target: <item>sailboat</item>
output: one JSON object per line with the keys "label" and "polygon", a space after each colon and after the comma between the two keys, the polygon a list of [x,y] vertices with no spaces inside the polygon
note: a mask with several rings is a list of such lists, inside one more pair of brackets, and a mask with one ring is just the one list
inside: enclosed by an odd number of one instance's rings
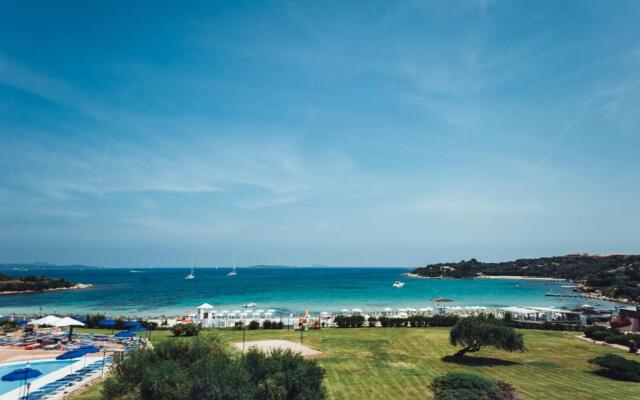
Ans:
{"label": "sailboat", "polygon": [[184,278],[187,279],[193,279],[195,278],[195,274],[193,262],[192,260],[191,272]]}
{"label": "sailboat", "polygon": [[235,251],[234,249],[233,256],[233,269],[228,274],[227,272],[227,276],[235,276],[237,275],[236,268],[236,260]]}

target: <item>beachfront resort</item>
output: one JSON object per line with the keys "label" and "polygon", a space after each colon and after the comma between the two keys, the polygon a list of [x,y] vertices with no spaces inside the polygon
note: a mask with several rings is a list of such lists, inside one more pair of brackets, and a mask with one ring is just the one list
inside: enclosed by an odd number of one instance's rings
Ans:
{"label": "beachfront resort", "polygon": [[[610,393],[631,398],[640,391],[640,382],[612,381],[604,375],[592,375],[597,370],[588,361],[601,354],[613,354],[629,360],[638,360],[636,340],[640,339],[638,328],[640,313],[634,309],[626,307],[614,312],[596,309],[586,304],[574,310],[567,310],[544,307],[465,307],[449,306],[371,310],[351,309],[335,313],[323,312],[280,316],[274,311],[250,307],[245,310],[220,310],[207,302],[186,315],[167,319],[127,319],[120,317],[45,316],[31,319],[4,319],[5,333],[0,340],[0,369],[4,376],[17,378],[1,382],[0,400],[19,399],[100,399],[110,376],[123,373],[119,366],[137,353],[147,351],[156,344],[198,340],[202,338],[218,338],[228,354],[245,354],[254,348],[269,355],[272,351],[289,350],[310,360],[325,371],[326,377],[321,384],[329,398],[365,398],[364,386],[373,385],[378,388],[370,398],[400,398],[428,391],[429,382],[442,373],[460,371],[484,374],[506,380],[523,399],[561,398],[562,393],[581,393],[580,398],[593,398]],[[448,341],[449,331],[456,329],[460,321],[482,319],[487,315],[506,326],[516,327],[524,338],[526,352],[500,352],[500,346],[486,349],[482,353],[451,358],[455,348]],[[520,374],[533,374],[554,379],[554,385],[535,385]]]}

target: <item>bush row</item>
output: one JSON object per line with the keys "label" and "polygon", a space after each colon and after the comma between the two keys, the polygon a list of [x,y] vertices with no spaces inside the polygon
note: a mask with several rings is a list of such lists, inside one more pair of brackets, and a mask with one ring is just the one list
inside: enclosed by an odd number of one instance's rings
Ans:
{"label": "bush row", "polygon": [[584,332],[585,336],[591,339],[601,341],[605,341],[606,343],[623,345],[628,347],[630,352],[635,353],[637,352],[640,341],[640,335],[634,334],[622,334],[619,330],[596,326],[585,328]]}
{"label": "bush row", "polygon": [[[284,329],[284,324],[280,321],[276,322],[276,321],[265,320],[263,323],[262,328],[267,329]],[[248,330],[255,330],[260,328],[260,323],[255,320],[251,320],[247,326]],[[243,321],[237,321],[234,326],[235,328],[241,330],[245,328]]]}
{"label": "bush row", "polygon": [[[438,315],[430,317],[417,315],[406,318],[377,317],[369,317],[366,322],[369,327],[375,327],[378,323],[383,327],[450,327],[455,325],[460,317],[453,315]],[[365,325],[365,319],[362,315],[347,316],[342,315],[335,317],[334,321],[339,328],[358,328]]]}
{"label": "bush row", "polygon": [[610,354],[596,357],[588,361],[600,367],[600,373],[606,376],[622,380],[640,382],[640,363],[638,362],[626,359],[618,355]]}

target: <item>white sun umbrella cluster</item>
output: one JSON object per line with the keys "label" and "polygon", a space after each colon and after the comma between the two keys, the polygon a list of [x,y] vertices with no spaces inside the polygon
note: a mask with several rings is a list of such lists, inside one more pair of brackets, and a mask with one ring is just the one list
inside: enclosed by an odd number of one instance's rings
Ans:
{"label": "white sun umbrella cluster", "polygon": [[52,326],[57,327],[67,327],[80,326],[84,326],[85,324],[72,318],[68,317],[64,317],[53,323]]}

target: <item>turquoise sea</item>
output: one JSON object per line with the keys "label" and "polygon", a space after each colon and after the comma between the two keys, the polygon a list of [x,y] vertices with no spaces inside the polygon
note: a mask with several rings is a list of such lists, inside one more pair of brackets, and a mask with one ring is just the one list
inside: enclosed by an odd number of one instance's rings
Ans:
{"label": "turquoise sea", "polygon": [[[88,289],[0,296],[0,314],[49,312],[68,313],[107,313],[113,315],[135,315],[139,316],[180,315],[204,302],[229,310],[238,309],[244,304],[254,302],[262,309],[272,308],[284,313],[307,310],[315,312],[334,312],[346,308],[379,309],[386,307],[422,307],[435,305],[429,299],[441,296],[453,299],[452,306],[506,306],[510,305],[570,307],[586,303],[613,308],[613,303],[587,301],[581,298],[547,297],[545,292],[572,293],[560,282],[521,280],[476,279],[472,280],[438,279],[409,279],[402,276],[409,269],[397,268],[303,268],[281,267],[239,267],[237,277],[227,277],[228,268],[196,268],[196,279],[184,280],[189,271],[185,268],[129,268],[70,269],[61,268],[31,269],[27,271],[4,271],[13,275],[42,275],[63,277],[73,282],[90,283],[96,286]],[[395,280],[406,281],[406,287],[399,289],[391,287]]]}

